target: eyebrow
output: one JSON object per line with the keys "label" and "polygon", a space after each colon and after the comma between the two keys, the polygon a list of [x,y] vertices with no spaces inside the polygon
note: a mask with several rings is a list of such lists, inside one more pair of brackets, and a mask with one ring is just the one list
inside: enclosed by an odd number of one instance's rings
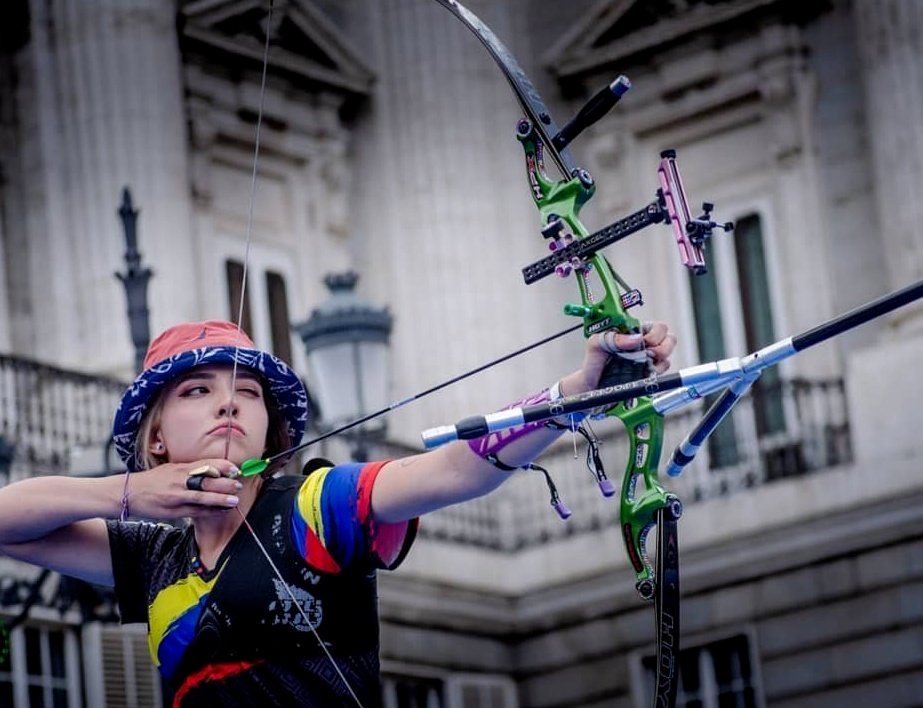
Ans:
{"label": "eyebrow", "polygon": [[[174,384],[179,384],[191,380],[214,380],[217,376],[215,373],[193,370],[177,377]],[[237,376],[238,380],[244,379],[261,383],[261,378],[254,372],[244,369],[238,369]]]}

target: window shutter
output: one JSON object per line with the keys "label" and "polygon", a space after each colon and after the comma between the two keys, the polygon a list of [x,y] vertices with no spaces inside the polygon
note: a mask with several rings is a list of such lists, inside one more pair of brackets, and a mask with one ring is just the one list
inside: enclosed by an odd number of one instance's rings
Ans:
{"label": "window shutter", "polygon": [[84,657],[98,657],[87,669],[87,684],[88,704],[103,706],[107,708],[160,708],[162,704],[159,676],[152,664],[148,653],[146,627],[135,625],[126,626],[94,624],[84,632]]}
{"label": "window shutter", "polygon": [[447,703],[448,708],[518,708],[518,702],[514,683],[511,679],[501,676],[489,676],[473,674],[452,674],[446,681]]}

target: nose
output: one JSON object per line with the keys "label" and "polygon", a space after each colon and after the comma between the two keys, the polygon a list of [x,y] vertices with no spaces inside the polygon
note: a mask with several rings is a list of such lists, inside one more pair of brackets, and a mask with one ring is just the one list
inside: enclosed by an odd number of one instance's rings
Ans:
{"label": "nose", "polygon": [[234,396],[233,389],[229,384],[222,392],[219,404],[218,417],[224,417],[231,418],[236,417],[239,413],[239,408]]}
{"label": "nose", "polygon": [[218,418],[222,417],[233,418],[238,416],[239,410],[236,402],[232,400],[228,400],[220,406],[218,413]]}

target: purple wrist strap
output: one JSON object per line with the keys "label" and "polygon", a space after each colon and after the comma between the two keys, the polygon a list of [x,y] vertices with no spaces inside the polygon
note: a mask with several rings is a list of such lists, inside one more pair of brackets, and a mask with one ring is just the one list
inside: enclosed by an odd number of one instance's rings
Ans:
{"label": "purple wrist strap", "polygon": [[[494,432],[480,438],[467,441],[470,449],[477,455],[485,459],[489,456],[495,456],[499,451],[518,439],[538,429],[547,427],[545,421],[535,421],[516,427]],[[551,401],[551,395],[548,388],[521,401],[506,406],[504,410]]]}

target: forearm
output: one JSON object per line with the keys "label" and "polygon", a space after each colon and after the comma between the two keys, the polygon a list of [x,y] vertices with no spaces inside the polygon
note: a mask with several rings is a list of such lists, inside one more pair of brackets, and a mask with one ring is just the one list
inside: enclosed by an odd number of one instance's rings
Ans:
{"label": "forearm", "polygon": [[81,479],[58,476],[46,476],[23,480],[0,489],[0,545],[16,544],[36,540],[78,521],[95,518],[112,518],[119,517],[124,480],[120,477],[108,477],[96,479]]}
{"label": "forearm", "polygon": [[[379,475],[373,491],[373,506],[377,520],[385,522],[402,521],[447,506],[482,496],[494,490],[511,477],[515,470],[532,462],[562,434],[563,430],[536,425],[503,439],[499,447],[492,446],[488,439],[479,442],[456,441],[430,452],[394,461],[385,466]],[[559,386],[560,395],[573,395],[589,390],[580,371],[561,379]],[[479,450],[486,450],[495,455],[493,464]]]}

